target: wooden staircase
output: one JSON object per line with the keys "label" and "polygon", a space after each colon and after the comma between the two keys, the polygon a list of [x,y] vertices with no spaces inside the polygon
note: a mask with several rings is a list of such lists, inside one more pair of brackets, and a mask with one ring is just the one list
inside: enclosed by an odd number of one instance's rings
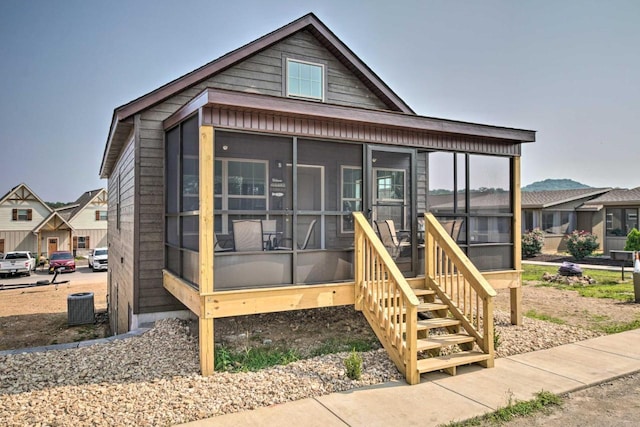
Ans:
{"label": "wooden staircase", "polygon": [[427,319],[417,320],[417,329],[416,350],[418,351],[417,370],[421,373],[443,370],[451,375],[455,375],[457,366],[487,361],[492,356],[475,348],[476,338],[465,331],[460,320],[453,318],[448,305],[436,300],[436,293],[430,290],[422,289],[413,289],[414,295],[425,300],[418,305],[418,318],[422,314],[429,315]]}
{"label": "wooden staircase", "polygon": [[391,358],[410,384],[420,383],[420,374],[435,371],[443,371],[455,376],[457,366],[478,363],[486,367],[492,367],[494,358],[493,339],[493,310],[492,300],[495,292],[431,214],[425,214],[425,267],[426,271],[423,287],[417,288],[410,287],[362,214],[354,213],[356,228],[355,246],[356,256],[356,309],[361,310]]}

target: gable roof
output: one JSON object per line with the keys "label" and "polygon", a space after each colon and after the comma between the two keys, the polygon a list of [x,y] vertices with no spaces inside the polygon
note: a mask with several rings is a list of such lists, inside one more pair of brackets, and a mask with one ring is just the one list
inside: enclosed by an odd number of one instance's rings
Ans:
{"label": "gable roof", "polygon": [[20,184],[14,187],[5,194],[0,200],[0,204],[4,203],[7,200],[13,195],[17,193],[20,189],[24,189],[30,193],[34,198],[37,201],[47,208],[51,213],[54,210],[48,206],[46,202],[45,202],[30,188],[24,183],[20,183]]}
{"label": "gable roof", "polygon": [[585,198],[594,197],[610,192],[611,188],[583,188],[581,189],[560,190],[540,191],[523,191],[521,194],[521,204],[522,208],[536,209],[542,209],[570,202]]}
{"label": "gable roof", "polygon": [[188,88],[197,84],[302,30],[307,30],[317,38],[322,45],[326,48],[370,90],[388,106],[389,110],[411,114],[416,114],[409,106],[361,60],[323,23],[312,13],[310,13],[237,49],[226,54],[191,72],[168,83],[153,91],[115,109],[114,111],[100,170],[100,176],[105,177],[105,172],[108,154],[115,136],[126,137],[132,127],[130,123],[122,129],[118,130],[118,124],[125,121],[129,121],[133,115],[151,107]]}
{"label": "gable roof", "polygon": [[[43,227],[53,221],[55,226],[52,228],[57,230],[60,229],[60,225],[65,225],[71,230],[75,229],[69,224],[68,219],[66,219],[56,211],[54,211],[32,230],[33,233],[39,233]],[[60,224],[55,224],[55,218],[59,219]]]}
{"label": "gable roof", "polygon": [[589,209],[594,210],[598,210],[604,206],[623,206],[640,205],[640,187],[629,189],[616,188],[590,201],[583,206],[585,210]]}
{"label": "gable roof", "polygon": [[71,221],[74,217],[78,215],[81,211],[101,194],[107,191],[103,188],[100,189],[88,191],[84,193],[73,203],[69,205],[58,208],[56,212],[67,221]]}

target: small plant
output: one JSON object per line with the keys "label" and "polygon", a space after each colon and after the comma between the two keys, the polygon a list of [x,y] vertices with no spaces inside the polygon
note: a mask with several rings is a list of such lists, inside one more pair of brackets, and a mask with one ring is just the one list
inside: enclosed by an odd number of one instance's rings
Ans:
{"label": "small plant", "polygon": [[575,230],[568,237],[567,244],[567,248],[570,254],[577,260],[581,260],[590,255],[599,247],[597,240],[597,236],[585,231],[579,231]]}
{"label": "small plant", "polygon": [[624,249],[626,251],[640,251],[640,231],[635,227],[628,233]]}
{"label": "small plant", "polygon": [[346,369],[347,377],[353,380],[359,380],[362,374],[362,370],[363,358],[354,348],[350,353],[348,357],[344,360],[344,364]]}
{"label": "small plant", "polygon": [[522,235],[522,256],[526,258],[532,257],[542,252],[541,251],[544,243],[544,233],[540,229],[536,228],[536,229],[529,231],[524,232]]}
{"label": "small plant", "polygon": [[495,331],[493,338],[494,348],[494,350],[497,350],[501,343],[501,337],[500,332]]}

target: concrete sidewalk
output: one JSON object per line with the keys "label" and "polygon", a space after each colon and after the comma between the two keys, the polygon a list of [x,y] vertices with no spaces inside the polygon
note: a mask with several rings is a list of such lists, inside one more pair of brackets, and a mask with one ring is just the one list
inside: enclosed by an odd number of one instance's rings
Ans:
{"label": "concrete sidewalk", "polygon": [[634,330],[549,349],[497,359],[494,368],[487,369],[476,366],[458,367],[458,374],[454,376],[438,373],[422,374],[420,385],[410,386],[403,381],[391,382],[368,388],[363,388],[232,414],[225,415],[189,423],[183,426],[236,426],[241,425],[272,426],[293,425],[316,426],[435,426],[453,421],[460,421],[495,411],[511,402],[531,400],[539,392],[543,390],[558,394],[574,391],[625,375],[640,371],[640,330]]}

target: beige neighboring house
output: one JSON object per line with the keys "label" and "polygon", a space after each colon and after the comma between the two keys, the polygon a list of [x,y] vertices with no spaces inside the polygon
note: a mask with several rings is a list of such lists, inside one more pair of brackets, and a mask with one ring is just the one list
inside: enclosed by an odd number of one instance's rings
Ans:
{"label": "beige neighboring house", "polygon": [[65,221],[59,221],[57,228],[50,233],[48,228],[43,224],[46,219],[54,215],[54,211],[25,184],[21,183],[10,190],[0,199],[0,252],[4,253],[17,250],[38,252],[40,247],[38,241],[39,231],[45,232],[43,238],[51,237],[56,239],[67,231]]}
{"label": "beige neighboring house", "polygon": [[87,256],[91,249],[98,247],[106,247],[107,243],[107,213],[108,209],[107,198],[107,192],[104,188],[85,192],[72,204],[56,209],[55,214],[63,219],[71,228],[71,249],[75,256]]}
{"label": "beige neighboring house", "polygon": [[0,252],[7,252],[17,250],[24,250],[47,255],[58,250],[69,250],[81,256],[88,254],[89,249],[106,245],[107,221],[107,194],[105,188],[86,192],[74,203],[55,210],[51,208],[25,184],[22,183],[13,188],[0,199]]}

